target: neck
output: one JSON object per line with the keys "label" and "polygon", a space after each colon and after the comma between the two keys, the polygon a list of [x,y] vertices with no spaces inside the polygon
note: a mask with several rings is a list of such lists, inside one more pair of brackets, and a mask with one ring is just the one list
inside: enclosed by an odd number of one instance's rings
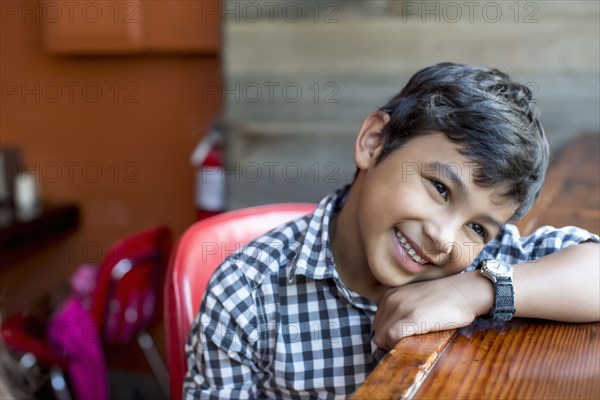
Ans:
{"label": "neck", "polygon": [[372,274],[369,266],[362,239],[358,218],[358,186],[361,182],[357,179],[351,187],[346,202],[337,216],[332,219],[330,226],[330,238],[337,271],[341,279],[349,289],[377,303],[387,288],[378,282]]}

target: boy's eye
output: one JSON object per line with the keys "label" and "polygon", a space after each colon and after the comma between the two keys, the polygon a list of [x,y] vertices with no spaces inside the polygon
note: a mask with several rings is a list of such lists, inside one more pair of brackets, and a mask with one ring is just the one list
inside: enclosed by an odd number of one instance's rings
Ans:
{"label": "boy's eye", "polygon": [[481,225],[477,224],[470,224],[470,226],[473,231],[484,239],[488,238],[487,237],[487,231]]}
{"label": "boy's eye", "polygon": [[447,187],[443,184],[437,181],[433,180],[431,180],[435,188],[442,197],[446,200],[448,196],[448,191]]}

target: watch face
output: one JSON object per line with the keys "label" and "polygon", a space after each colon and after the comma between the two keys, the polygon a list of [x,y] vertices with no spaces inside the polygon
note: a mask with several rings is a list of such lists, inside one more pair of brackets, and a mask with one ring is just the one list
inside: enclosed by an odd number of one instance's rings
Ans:
{"label": "watch face", "polygon": [[511,266],[505,263],[504,263],[497,260],[492,260],[488,261],[486,266],[488,267],[490,271],[495,273],[499,275],[504,275],[508,274],[511,270]]}

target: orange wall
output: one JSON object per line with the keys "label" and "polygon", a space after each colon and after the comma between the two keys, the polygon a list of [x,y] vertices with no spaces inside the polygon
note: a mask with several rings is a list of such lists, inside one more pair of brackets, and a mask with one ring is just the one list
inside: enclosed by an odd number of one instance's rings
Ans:
{"label": "orange wall", "polygon": [[33,255],[19,265],[3,266],[0,271],[3,308],[13,309],[23,307],[64,280],[80,262],[99,262],[98,250],[106,251],[113,240],[157,223],[167,223],[177,236],[194,221],[193,192],[193,172],[188,160],[197,141],[204,135],[211,120],[220,113],[222,99],[202,93],[203,83],[215,84],[220,78],[220,60],[215,56],[177,56],[61,57],[50,55],[44,50],[41,25],[33,18],[3,17],[0,34],[0,79],[2,86],[0,117],[0,139],[2,144],[21,147],[28,169],[40,173],[41,196],[48,202],[76,202],[80,206],[82,222],[78,231],[41,255]]}

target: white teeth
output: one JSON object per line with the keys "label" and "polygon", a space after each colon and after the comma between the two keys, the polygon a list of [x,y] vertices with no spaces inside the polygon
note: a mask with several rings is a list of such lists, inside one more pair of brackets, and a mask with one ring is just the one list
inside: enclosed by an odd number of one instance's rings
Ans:
{"label": "white teeth", "polygon": [[428,261],[421,257],[420,255],[416,254],[416,252],[404,236],[402,236],[398,230],[395,230],[395,234],[408,254],[410,258],[417,262],[421,264],[426,264]]}
{"label": "white teeth", "polygon": [[418,255],[415,254],[415,255],[411,257],[416,261],[421,264],[426,264],[427,262],[427,261]]}

